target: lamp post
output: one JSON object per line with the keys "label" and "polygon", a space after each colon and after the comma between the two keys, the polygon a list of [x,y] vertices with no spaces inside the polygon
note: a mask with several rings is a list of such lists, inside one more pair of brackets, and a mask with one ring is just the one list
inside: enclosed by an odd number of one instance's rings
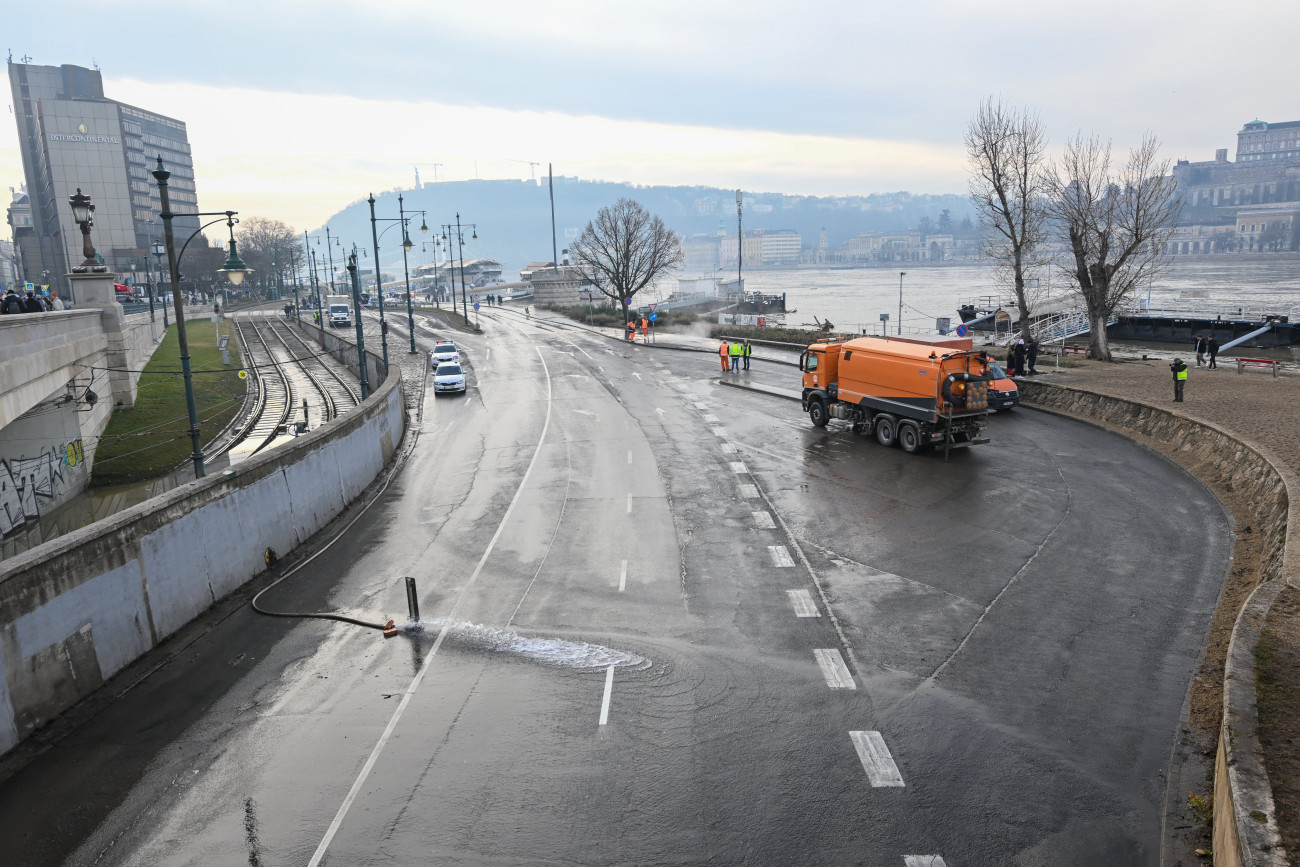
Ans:
{"label": "lamp post", "polygon": [[[158,182],[166,250],[173,295],[178,321],[178,339],[193,453],[192,457],[197,479],[205,475],[203,455],[193,385],[184,315],[184,304],[180,287],[181,273],[179,269],[180,261],[190,241],[205,228],[220,221],[214,220],[202,225],[188,238],[178,254],[175,249],[172,220],[175,215],[170,211],[167,181],[171,173],[166,171],[160,155],[157,159],[157,168],[152,174]],[[199,212],[188,216],[214,216],[219,214],[225,218],[230,233],[229,256],[220,273],[237,286],[251,270],[239,259],[233,234],[234,216],[237,211]]]}
{"label": "lamp post", "polygon": [[[408,216],[404,208],[404,197],[399,194],[399,218],[376,218],[375,213],[375,200],[372,193],[368,200],[371,209],[372,239],[375,262],[377,286],[381,286],[379,251],[379,239],[383,233],[377,232],[377,222],[387,222],[402,226],[402,242],[406,306],[408,315],[409,349],[410,354],[417,353],[409,272],[408,254],[414,245],[406,228],[414,214],[420,214],[422,218],[421,231],[427,233],[428,229],[424,210],[413,210]],[[385,363],[387,367],[387,354],[386,331],[383,326],[382,289],[380,289],[381,299],[381,337],[383,338]],[[387,232],[393,226],[388,226],[383,232]]]}
{"label": "lamp post", "polygon": [[[161,263],[161,258],[164,254],[166,250],[165,246],[162,241],[156,240],[151,240],[151,251],[155,260],[155,272],[157,276],[157,282],[161,283],[163,275]],[[169,327],[168,318],[168,309],[165,301],[162,306],[165,329]],[[157,287],[155,284],[155,291]]]}
{"label": "lamp post", "polygon": [[356,252],[355,248],[347,261],[346,267],[349,273],[353,299],[361,394],[363,402],[368,396],[368,380],[364,344],[363,324],[361,316],[360,289]]}
{"label": "lamp post", "polygon": [[904,271],[900,271],[900,280],[899,301],[898,320],[896,324],[897,334],[901,336],[901,325],[903,313],[903,277],[908,273]]}
{"label": "lamp post", "polygon": [[88,271],[96,271],[103,272],[107,270],[105,266],[99,264],[96,251],[91,240],[91,230],[95,208],[90,197],[82,194],[81,189],[77,187],[77,193],[69,197],[74,221],[79,225],[83,238],[83,262],[72,269],[73,272],[82,273]]}
{"label": "lamp post", "polygon": [[[442,224],[443,233],[442,240],[448,242],[449,258],[451,257],[451,243],[453,239],[456,243],[460,262],[461,288],[461,310],[466,326],[469,326],[468,307],[465,283],[463,251],[463,228],[472,228],[472,240],[477,240],[476,224],[466,224],[462,227],[458,212],[454,226],[455,232],[452,236],[453,224]],[[454,285],[455,271],[453,259],[451,272],[452,280],[452,297],[454,310],[455,292]]]}

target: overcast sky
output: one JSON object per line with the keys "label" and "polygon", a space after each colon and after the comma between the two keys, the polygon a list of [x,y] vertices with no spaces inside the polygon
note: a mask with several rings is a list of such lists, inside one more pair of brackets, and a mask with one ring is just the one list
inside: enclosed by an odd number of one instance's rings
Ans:
{"label": "overcast sky", "polygon": [[[1246,0],[1232,4],[1198,2],[992,0],[924,3],[666,0],[597,2],[500,0],[343,2],[339,0],[234,0],[213,4],[45,1],[10,5],[3,16],[12,57],[40,64],[100,66],[108,95],[187,122],[203,209],[271,217],[311,230],[347,204],[372,192],[412,186],[417,163],[422,179],[526,178],[552,162],[558,175],[646,184],[701,184],[786,193],[965,192],[964,127],[980,100],[991,94],[1039,111],[1055,144],[1080,129],[1110,137],[1121,150],[1152,130],[1170,158],[1212,159],[1215,147],[1235,148],[1235,132],[1249,119],[1297,120],[1300,4]],[[23,182],[12,115],[0,128],[0,174],[11,187]]]}

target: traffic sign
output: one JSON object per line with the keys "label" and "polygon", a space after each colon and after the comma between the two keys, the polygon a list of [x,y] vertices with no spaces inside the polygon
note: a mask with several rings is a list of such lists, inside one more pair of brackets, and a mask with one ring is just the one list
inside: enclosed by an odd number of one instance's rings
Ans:
{"label": "traffic sign", "polygon": [[477,311],[481,310],[480,309],[480,305],[477,301],[471,306]]}
{"label": "traffic sign", "polygon": [[657,320],[657,313],[651,312],[648,316],[649,321],[653,322]]}
{"label": "traffic sign", "polygon": [[623,302],[626,306],[630,306],[631,302],[631,298],[625,298],[624,297]]}
{"label": "traffic sign", "polygon": [[966,337],[969,333],[969,327],[965,324],[960,324],[956,330],[956,334],[961,337]]}
{"label": "traffic sign", "polygon": [[238,377],[242,380],[248,378],[248,374],[246,370],[240,370],[238,373]]}

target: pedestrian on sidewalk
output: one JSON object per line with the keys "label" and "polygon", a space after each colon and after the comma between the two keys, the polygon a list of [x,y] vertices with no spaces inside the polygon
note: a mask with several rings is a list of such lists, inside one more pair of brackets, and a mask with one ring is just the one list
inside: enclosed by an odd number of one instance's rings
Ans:
{"label": "pedestrian on sidewalk", "polygon": [[1188,377],[1188,369],[1185,363],[1179,358],[1175,358],[1170,366],[1172,373],[1175,393],[1174,402],[1184,402],[1184,389],[1185,383]]}
{"label": "pedestrian on sidewalk", "polygon": [[1027,346],[1026,356],[1028,371],[1029,376],[1037,375],[1036,365],[1039,349],[1039,344],[1032,336]]}
{"label": "pedestrian on sidewalk", "polygon": [[1209,355],[1209,369],[1217,369],[1217,356],[1219,349],[1219,343],[1213,334],[1211,334],[1207,343],[1207,351]]}
{"label": "pedestrian on sidewalk", "polygon": [[741,344],[737,342],[732,342],[729,348],[730,368],[732,372],[738,371],[742,355],[742,348]]}
{"label": "pedestrian on sidewalk", "polygon": [[729,369],[729,346],[726,340],[724,339],[721,344],[719,349],[719,353],[721,357],[721,362],[722,370],[725,374]]}
{"label": "pedestrian on sidewalk", "polygon": [[23,303],[23,311],[27,313],[37,313],[46,312],[44,304],[37,299],[34,292],[28,291],[26,299]]}
{"label": "pedestrian on sidewalk", "polygon": [[23,307],[22,300],[13,289],[9,289],[5,295],[2,303],[0,303],[0,313],[7,314],[20,314],[24,312]]}
{"label": "pedestrian on sidewalk", "polygon": [[1196,354],[1195,367],[1200,368],[1208,350],[1208,343],[1204,335],[1198,334],[1195,339],[1194,348]]}
{"label": "pedestrian on sidewalk", "polygon": [[1025,342],[1022,337],[1014,347],[1013,354],[1015,371],[1014,376],[1021,377],[1025,376],[1026,364],[1026,351]]}
{"label": "pedestrian on sidewalk", "polygon": [[750,359],[752,352],[752,348],[748,339],[747,338],[744,342],[742,354],[743,360],[743,369],[747,372],[750,368]]}

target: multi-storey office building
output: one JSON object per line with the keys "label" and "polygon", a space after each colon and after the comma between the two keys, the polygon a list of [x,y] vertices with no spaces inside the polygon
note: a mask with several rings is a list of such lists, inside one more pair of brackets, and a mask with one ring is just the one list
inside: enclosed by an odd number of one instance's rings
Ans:
{"label": "multi-storey office building", "polygon": [[[44,271],[51,286],[67,296],[66,272],[81,261],[81,231],[73,219],[67,198],[79,189],[96,205],[92,241],[110,271],[132,276],[137,283],[145,279],[150,238],[161,237],[160,204],[155,181],[150,174],[159,155],[172,175],[168,185],[173,212],[180,214],[197,212],[198,208],[192,160],[184,122],[106,98],[100,71],[71,65],[47,66],[8,62],[8,70],[33,226],[32,239],[23,246],[24,279],[39,280]],[[177,217],[173,226],[181,242],[199,227],[198,217]]]}

